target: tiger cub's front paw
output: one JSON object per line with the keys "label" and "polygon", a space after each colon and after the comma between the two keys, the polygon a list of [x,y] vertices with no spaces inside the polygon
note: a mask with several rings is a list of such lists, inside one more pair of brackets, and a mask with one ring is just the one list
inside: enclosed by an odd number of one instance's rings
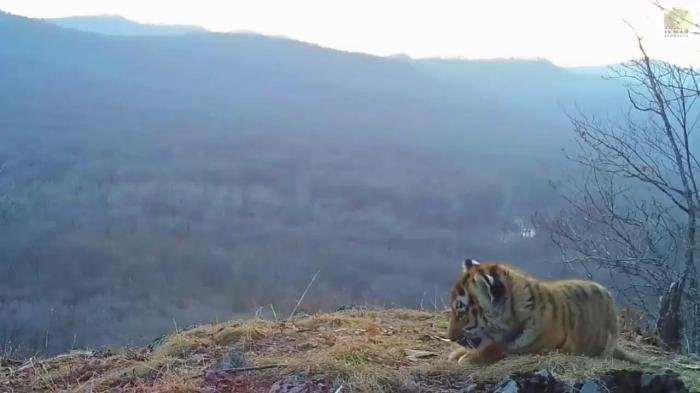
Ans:
{"label": "tiger cub's front paw", "polygon": [[505,355],[498,345],[490,345],[480,351],[460,347],[451,352],[448,358],[451,361],[455,361],[459,364],[471,363],[480,364],[492,364],[502,359]]}
{"label": "tiger cub's front paw", "polygon": [[458,347],[449,354],[448,359],[450,361],[459,361],[461,357],[462,357],[470,352],[466,349],[462,347]]}
{"label": "tiger cub's front paw", "polygon": [[468,349],[460,347],[451,352],[447,359],[450,361],[454,361],[461,365],[462,364],[472,361],[480,355],[476,350],[472,349]]}
{"label": "tiger cub's front paw", "polygon": [[505,355],[499,345],[495,343],[487,346],[474,354],[469,360],[474,363],[485,365],[492,364],[497,362],[505,357]]}

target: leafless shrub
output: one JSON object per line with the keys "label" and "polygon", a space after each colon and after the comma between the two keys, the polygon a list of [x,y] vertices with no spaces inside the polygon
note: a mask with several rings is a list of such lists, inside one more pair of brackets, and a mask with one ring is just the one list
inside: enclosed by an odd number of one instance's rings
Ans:
{"label": "leafless shrub", "polygon": [[700,165],[694,151],[692,132],[697,129],[700,112],[696,106],[700,93],[698,86],[698,73],[692,69],[650,59],[638,37],[642,58],[613,69],[615,77],[628,82],[628,97],[631,107],[624,121],[620,123],[578,113],[570,118],[578,143],[578,153],[567,155],[581,170],[571,182],[572,188],[561,190],[569,205],[548,223],[552,239],[561,249],[564,262],[590,276],[606,274],[619,293],[632,305],[656,317],[656,329],[663,342],[671,349],[697,351],[700,347],[700,335],[697,260],[697,217],[700,210],[700,196],[696,180]]}

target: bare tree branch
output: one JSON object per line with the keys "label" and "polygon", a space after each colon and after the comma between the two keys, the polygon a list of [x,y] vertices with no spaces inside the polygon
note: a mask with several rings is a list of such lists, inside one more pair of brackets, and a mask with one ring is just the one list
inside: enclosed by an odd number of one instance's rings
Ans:
{"label": "bare tree branch", "polygon": [[[577,265],[590,277],[606,275],[617,291],[626,301],[650,314],[658,314],[657,327],[663,341],[672,349],[680,350],[682,328],[686,324],[685,335],[693,351],[700,348],[700,323],[696,259],[698,249],[697,216],[700,211],[700,197],[696,177],[700,167],[693,151],[690,135],[695,131],[700,113],[695,105],[700,97],[698,89],[698,74],[693,70],[650,59],[638,34],[630,24],[643,58],[622,65],[615,70],[615,77],[628,82],[628,100],[634,111],[627,114],[626,122],[604,121],[580,113],[569,117],[578,141],[579,153],[567,157],[587,170],[584,176],[578,176],[571,189],[563,193],[569,207],[547,223],[551,240],[561,249],[563,262],[570,266]],[[657,297],[662,300],[658,309],[651,304]]]}

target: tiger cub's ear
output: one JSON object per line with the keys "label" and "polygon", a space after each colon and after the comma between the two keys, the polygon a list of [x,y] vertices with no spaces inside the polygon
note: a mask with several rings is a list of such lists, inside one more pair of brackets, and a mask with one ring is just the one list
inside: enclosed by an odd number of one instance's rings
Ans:
{"label": "tiger cub's ear", "polygon": [[472,259],[465,259],[463,263],[463,272],[466,272],[470,269],[474,267],[478,266],[481,264],[477,261]]}
{"label": "tiger cub's ear", "polygon": [[487,300],[491,303],[494,304],[501,302],[504,298],[506,294],[506,288],[503,282],[496,276],[488,274],[478,274],[475,278],[479,294],[482,299],[480,300]]}

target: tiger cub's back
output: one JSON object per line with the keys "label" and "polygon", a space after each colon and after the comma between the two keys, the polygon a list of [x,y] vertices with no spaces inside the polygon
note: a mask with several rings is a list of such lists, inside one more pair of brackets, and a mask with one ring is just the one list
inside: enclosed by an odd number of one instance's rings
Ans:
{"label": "tiger cub's back", "polygon": [[539,313],[535,320],[541,322],[532,327],[544,330],[542,346],[542,350],[557,350],[568,353],[594,356],[599,355],[615,347],[618,334],[618,316],[614,300],[610,292],[600,284],[591,281],[577,280],[554,281],[548,282],[530,279],[538,307],[533,308],[533,313]]}

